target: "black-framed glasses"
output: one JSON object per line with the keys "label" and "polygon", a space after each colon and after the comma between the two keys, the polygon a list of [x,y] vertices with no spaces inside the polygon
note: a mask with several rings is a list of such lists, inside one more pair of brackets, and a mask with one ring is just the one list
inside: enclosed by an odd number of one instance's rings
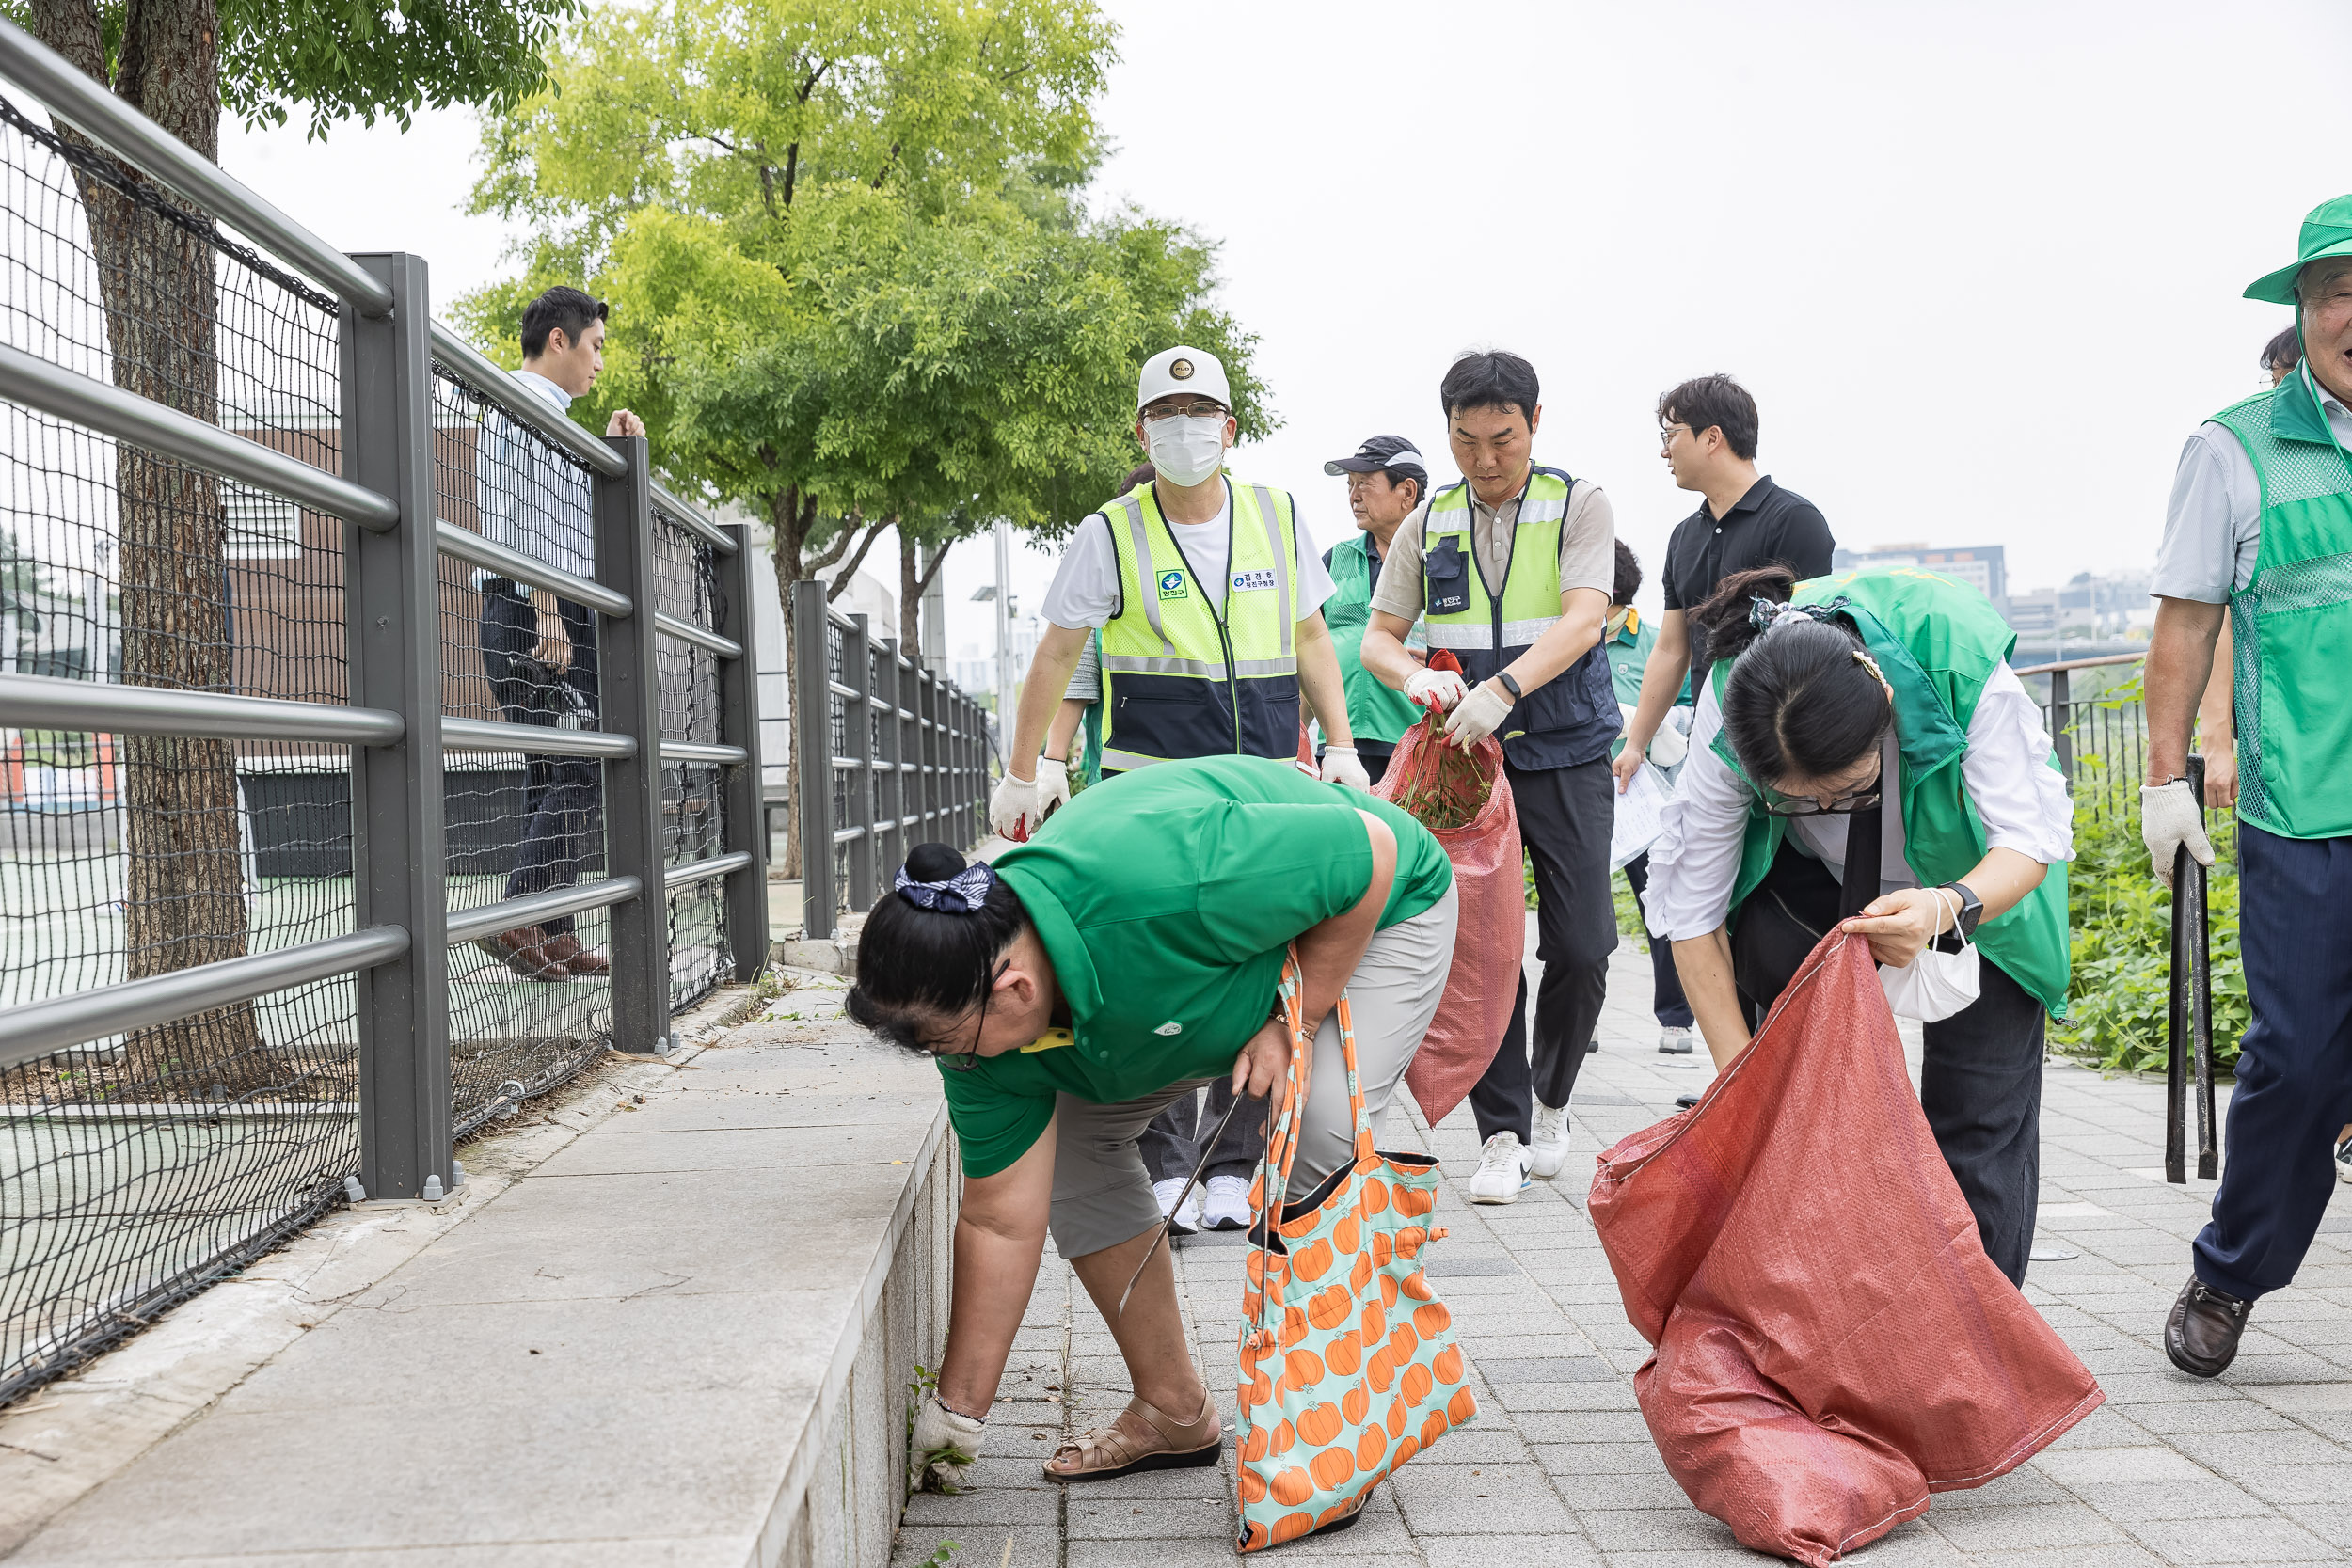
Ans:
{"label": "black-framed glasses", "polygon": [[992,974],[983,993],[978,1015],[969,1047],[961,1050],[947,1050],[932,1045],[929,1053],[935,1057],[946,1058],[950,1069],[959,1071],[972,1071],[977,1065],[979,1048],[984,1031],[986,1019],[995,984],[1009,970],[1009,958],[1000,963]]}
{"label": "black-framed glasses", "polygon": [[1848,815],[1877,806],[1882,802],[1883,791],[1878,785],[1874,784],[1867,789],[1836,797],[1826,804],[1808,797],[1786,797],[1770,790],[1763,791],[1766,815],[1787,818],[1831,815]]}

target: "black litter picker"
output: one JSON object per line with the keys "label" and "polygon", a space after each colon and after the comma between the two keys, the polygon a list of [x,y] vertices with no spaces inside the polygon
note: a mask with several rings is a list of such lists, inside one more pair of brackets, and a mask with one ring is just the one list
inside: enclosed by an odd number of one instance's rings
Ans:
{"label": "black litter picker", "polygon": [[[2198,1177],[2210,1180],[2218,1174],[2213,1069],[2211,974],[2206,869],[2183,847],[2176,850],[2171,899],[2165,1172],[2168,1182],[2185,1184],[2188,1075],[2193,1072],[2197,1094]],[[2193,796],[2201,805],[2204,796],[2204,761],[2193,752],[2187,759],[2187,781]]]}

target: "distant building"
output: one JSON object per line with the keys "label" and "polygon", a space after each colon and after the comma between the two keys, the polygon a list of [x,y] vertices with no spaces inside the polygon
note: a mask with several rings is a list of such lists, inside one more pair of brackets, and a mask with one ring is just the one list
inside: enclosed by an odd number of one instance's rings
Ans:
{"label": "distant building", "polygon": [[1867,550],[1836,549],[1832,567],[1838,571],[1874,567],[1916,566],[1971,585],[1999,606],[2007,593],[2004,546],[1933,547],[1921,544],[1883,544]]}

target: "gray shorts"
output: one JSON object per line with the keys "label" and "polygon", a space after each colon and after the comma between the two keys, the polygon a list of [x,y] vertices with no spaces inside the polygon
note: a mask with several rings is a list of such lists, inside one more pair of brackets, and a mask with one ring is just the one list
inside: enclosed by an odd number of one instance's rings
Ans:
{"label": "gray shorts", "polygon": [[[1056,1151],[1050,1227],[1058,1253],[1069,1259],[1117,1245],[1157,1225],[1161,1217],[1137,1145],[1138,1135],[1158,1113],[1184,1095],[1197,1093],[1209,1080],[1196,1078],[1127,1101],[1104,1104],[1060,1094],[1055,1115]],[[1452,962],[1457,918],[1456,893],[1450,887],[1440,900],[1420,914],[1375,934],[1346,987],[1359,1053],[1359,1081],[1376,1136],[1388,1104],[1434,1018]],[[1336,1013],[1318,1032],[1302,1137],[1292,1178],[1294,1193],[1302,1194],[1352,1157],[1354,1140]],[[1263,1115],[1258,1104],[1244,1102],[1236,1117]]]}

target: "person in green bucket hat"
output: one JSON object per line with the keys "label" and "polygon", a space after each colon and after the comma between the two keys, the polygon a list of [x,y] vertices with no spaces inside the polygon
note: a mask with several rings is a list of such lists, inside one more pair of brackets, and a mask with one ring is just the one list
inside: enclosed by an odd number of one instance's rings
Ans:
{"label": "person in green bucket hat", "polygon": [[2169,882],[2178,849],[2209,865],[2214,854],[2185,773],[2192,713],[2207,681],[2225,610],[2233,639],[2241,953],[2252,1021],[2242,1040],[2225,1132],[2225,1165],[2209,1221],[2192,1244],[2193,1271],[2165,1323],[2167,1355],[2184,1372],[2213,1378],[2231,1364],[2255,1301],[2293,1281],[2333,1193],[2333,1137],[2352,1117],[2352,710],[2342,676],[2352,653],[2352,194],[2320,204],[2303,221],[2296,261],[2262,276],[2244,295],[2295,308],[2302,360],[2273,387],[2219,412],[2193,434],[2181,455],[2152,590],[2158,607],[2144,673],[2149,748],[2141,827],[2157,876]]}

